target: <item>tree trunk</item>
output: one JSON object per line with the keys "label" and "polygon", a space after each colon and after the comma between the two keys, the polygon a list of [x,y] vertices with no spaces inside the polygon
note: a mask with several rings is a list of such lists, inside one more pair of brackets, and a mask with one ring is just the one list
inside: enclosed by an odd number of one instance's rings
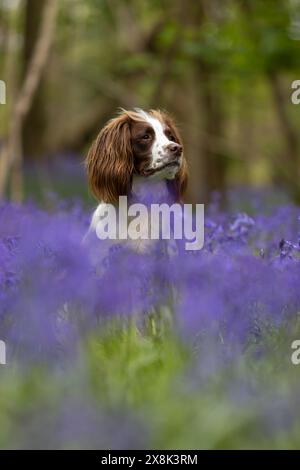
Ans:
{"label": "tree trunk", "polygon": [[47,0],[45,3],[39,37],[36,43],[35,50],[29,65],[27,73],[12,111],[12,115],[10,121],[10,125],[7,142],[1,153],[0,166],[0,196],[3,196],[11,168],[14,174],[12,180],[12,185],[11,190],[13,200],[21,201],[23,191],[22,184],[22,171],[23,157],[21,141],[22,131],[24,120],[29,111],[47,61],[49,51],[54,31],[57,4],[56,0]]}
{"label": "tree trunk", "polygon": [[227,160],[226,154],[221,149],[220,141],[222,140],[224,123],[221,99],[217,92],[218,86],[214,87],[215,79],[215,74],[213,69],[201,59],[199,59],[196,66],[196,72],[200,83],[199,92],[200,109],[202,109],[203,117],[202,157],[204,162],[204,179],[206,183],[205,194],[205,199],[208,200],[211,193],[216,190],[220,192],[222,197],[225,198],[226,184]]}
{"label": "tree trunk", "polygon": [[[24,120],[22,136],[23,153],[26,159],[36,159],[43,155],[45,147],[45,140],[46,118],[44,80],[42,76],[36,91],[28,113]],[[24,38],[23,61],[23,77],[26,76],[35,48],[38,38],[42,19],[43,11],[45,4],[45,0],[26,0],[25,9],[25,27]]]}
{"label": "tree trunk", "polygon": [[272,71],[271,73],[268,73],[268,80],[270,84],[273,100],[278,119],[279,124],[283,138],[285,150],[284,153],[284,163],[279,167],[280,174],[280,178],[288,188],[290,193],[297,202],[299,202],[300,198],[299,178],[300,174],[299,169],[299,141],[297,133],[292,124],[287,112],[287,106],[288,98],[281,85],[280,78],[276,72]]}
{"label": "tree trunk", "polygon": [[[298,181],[299,175],[299,159],[298,154],[300,145],[298,135],[292,124],[287,111],[287,105],[289,99],[281,85],[278,69],[267,67],[264,72],[267,80],[270,86],[275,109],[278,119],[285,148],[284,157],[284,162],[278,164],[274,172],[274,177],[275,181],[284,185],[296,202],[300,202],[300,189]],[[255,14],[251,0],[240,0],[239,3],[244,14],[247,19],[247,25],[249,34],[256,44],[259,51],[261,43],[261,34],[256,30]],[[277,0],[272,1],[280,7],[281,2]]]}
{"label": "tree trunk", "polygon": [[[222,98],[218,93],[218,86],[219,68],[217,63],[208,62],[205,57],[199,56],[195,61],[195,74],[198,85],[198,96],[200,113],[202,114],[202,128],[200,134],[202,152],[202,164],[205,186],[204,191],[204,198],[207,202],[213,190],[221,193],[223,203],[225,200],[227,164],[228,160],[226,154],[221,143],[224,131],[224,115],[222,107]],[[220,5],[218,10],[215,9],[215,4],[210,3],[206,0],[200,0],[194,7],[192,22],[196,25],[201,28],[205,25],[206,21],[218,21],[215,17],[217,10],[220,14]]]}

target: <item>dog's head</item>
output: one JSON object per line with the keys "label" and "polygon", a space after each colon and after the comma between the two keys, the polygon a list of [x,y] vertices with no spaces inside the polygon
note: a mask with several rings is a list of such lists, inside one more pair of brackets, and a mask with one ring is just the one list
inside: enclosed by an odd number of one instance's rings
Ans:
{"label": "dog's head", "polygon": [[144,111],[137,109],[133,111],[122,110],[121,114],[109,121],[99,134],[89,151],[86,161],[89,183],[94,194],[98,199],[108,203],[116,203],[120,195],[130,195],[134,174],[147,178],[166,179],[176,201],[181,200],[187,184],[187,166],[183,151],[183,144],[177,128],[170,116],[163,112],[156,110]]}

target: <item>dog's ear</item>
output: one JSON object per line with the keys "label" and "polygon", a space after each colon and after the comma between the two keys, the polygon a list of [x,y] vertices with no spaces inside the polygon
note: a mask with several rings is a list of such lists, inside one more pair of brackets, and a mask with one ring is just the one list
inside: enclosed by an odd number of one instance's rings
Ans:
{"label": "dog's ear", "polygon": [[106,126],[102,129],[89,151],[86,160],[86,165],[89,183],[90,188],[97,199],[109,203],[114,203],[118,201],[119,196],[129,194],[131,190],[133,171],[134,169],[130,130],[130,117],[124,113],[108,122]]}

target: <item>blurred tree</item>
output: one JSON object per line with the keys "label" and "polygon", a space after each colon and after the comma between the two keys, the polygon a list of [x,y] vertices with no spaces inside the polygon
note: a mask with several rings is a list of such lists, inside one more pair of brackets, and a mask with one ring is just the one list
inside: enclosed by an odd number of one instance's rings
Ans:
{"label": "blurred tree", "polygon": [[[224,146],[217,145],[224,134],[224,122],[223,99],[222,95],[219,91],[220,81],[222,70],[222,62],[216,53],[214,45],[208,43],[206,47],[213,47],[209,56],[205,53],[200,53],[196,65],[196,71],[200,84],[199,89],[200,105],[203,112],[203,157],[204,172],[206,184],[205,191],[205,199],[207,200],[212,191],[221,191],[223,202],[226,194],[226,182],[227,158]],[[223,19],[223,7],[219,3],[213,2],[208,3],[207,0],[202,0],[197,2],[198,6],[197,18],[200,27],[205,28],[206,23],[218,25],[219,28]],[[203,43],[201,48],[203,52]]]}
{"label": "blurred tree", "polygon": [[[41,157],[45,152],[46,114],[45,105],[45,82],[42,75],[28,112],[24,120],[22,135],[23,151],[25,158],[34,158]],[[22,76],[25,77],[28,71],[39,36],[42,18],[46,0],[26,0],[25,7],[23,59],[23,70]]]}
{"label": "blurred tree", "polygon": [[[152,11],[152,16],[147,14],[151,11],[151,6],[148,1],[142,2],[135,0],[124,2],[113,0],[108,1],[88,0],[84,9],[81,2],[73,1],[72,15],[68,7],[71,2],[67,0],[62,7],[60,18],[60,36],[57,43],[61,55],[67,54],[62,74],[61,69],[55,70],[56,80],[60,81],[62,91],[67,78],[77,76],[73,86],[76,91],[76,101],[70,105],[70,109],[76,108],[68,123],[64,122],[64,127],[53,134],[49,148],[54,151],[69,150],[79,153],[89,144],[105,121],[121,107],[129,108],[134,106],[149,107],[156,100],[155,96],[161,96],[165,84],[164,73],[159,69],[153,73],[159,73],[162,80],[158,89],[149,62],[156,59],[157,64],[151,64],[155,68],[161,65],[158,43],[166,22],[165,13],[156,7]],[[76,31],[76,43],[72,41],[71,28]],[[68,82],[69,96],[72,94],[73,84]],[[60,60],[54,52],[54,62]],[[59,113],[63,120],[65,113]],[[57,120],[49,120],[56,125]],[[71,54],[73,61],[68,60]],[[82,20],[78,21],[78,15]]]}
{"label": "blurred tree", "polygon": [[281,133],[283,148],[282,155],[274,155],[273,161],[274,165],[272,172],[276,182],[285,186],[295,200],[300,201],[300,190],[299,179],[300,175],[299,160],[300,143],[298,134],[288,110],[290,87],[285,87],[282,78],[284,74],[299,67],[299,59],[298,44],[292,40],[289,34],[290,19],[292,11],[290,3],[284,0],[266,0],[262,3],[257,0],[238,0],[244,15],[243,23],[255,46],[257,55],[261,58],[259,71],[263,74],[269,85],[274,108]]}
{"label": "blurred tree", "polygon": [[[300,70],[298,49],[300,8],[296,1],[274,0],[199,0],[195,2],[175,0],[61,0],[54,45],[46,73],[41,75],[28,112],[24,117],[23,146],[26,157],[70,152],[83,154],[103,124],[121,107],[163,107],[176,117],[183,134],[190,170],[189,198],[194,201],[208,200],[211,191],[216,189],[224,195],[231,184],[267,184],[272,181],[286,186],[296,199],[299,192],[299,139],[297,133],[298,117],[295,106],[289,106],[290,81],[297,79]],[[25,13],[23,27],[10,25],[7,2],[0,1],[0,49],[4,53],[0,59],[0,68],[5,62],[13,61],[14,67],[7,82],[10,97],[14,78],[26,76],[33,56],[45,0],[25,0],[13,8]],[[10,102],[3,113],[11,112],[13,107]],[[2,138],[6,131],[5,125],[0,123]]]}
{"label": "blurred tree", "polygon": [[[221,29],[226,18],[223,14],[223,7],[219,2],[203,0],[199,0],[187,8],[184,2],[182,6],[185,31],[184,52],[189,58],[195,78],[197,89],[198,111],[201,115],[200,123],[196,117],[199,126],[198,135],[198,141],[200,138],[200,145],[190,154],[191,166],[197,170],[191,174],[191,186],[190,190],[192,199],[196,200],[200,198],[207,201],[212,191],[219,190],[223,195],[223,201],[226,188],[226,178],[228,162],[226,148],[223,141],[225,130],[224,102],[220,87],[224,68],[221,46],[215,39],[217,28]],[[201,181],[201,188],[198,187]]]}
{"label": "blurred tree", "polygon": [[4,194],[11,171],[11,194],[13,199],[17,201],[21,200],[23,196],[23,164],[22,141],[22,131],[24,120],[30,110],[31,104],[38,86],[47,60],[53,34],[56,14],[56,8],[57,4],[56,0],[47,0],[44,5],[43,16],[40,28],[40,32],[29,67],[13,107],[11,114],[9,130],[6,145],[1,149],[0,162],[0,197]]}

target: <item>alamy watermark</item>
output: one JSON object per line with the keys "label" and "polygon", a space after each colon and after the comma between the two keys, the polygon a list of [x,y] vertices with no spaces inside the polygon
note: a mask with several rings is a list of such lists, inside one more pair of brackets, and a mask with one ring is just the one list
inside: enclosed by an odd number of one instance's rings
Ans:
{"label": "alamy watermark", "polygon": [[[5,365],[6,363],[6,345],[4,341],[0,340],[0,365]],[[0,80],[0,104],[6,104],[6,85],[4,81],[2,80]]]}
{"label": "alamy watermark", "polygon": [[291,345],[291,347],[294,351],[291,356],[291,362],[295,365],[299,365],[300,363],[300,340],[294,340]]}
{"label": "alamy watermark", "polygon": [[291,100],[294,105],[296,105],[300,104],[300,80],[294,80],[291,85],[291,88],[294,90],[291,95]]}
{"label": "alamy watermark", "polygon": [[97,237],[102,240],[156,240],[160,239],[167,240],[185,240],[185,249],[189,251],[193,251],[202,249],[204,244],[204,204],[196,204],[193,208],[193,204],[181,204],[175,203],[171,205],[166,203],[145,205],[141,203],[134,203],[128,206],[127,196],[120,196],[118,208],[111,204],[101,204],[97,210],[97,221],[95,227]]}
{"label": "alamy watermark", "polygon": [[6,83],[2,80],[0,80],[0,104],[6,104]]}
{"label": "alamy watermark", "polygon": [[6,365],[6,345],[4,341],[0,340],[0,365]]}

